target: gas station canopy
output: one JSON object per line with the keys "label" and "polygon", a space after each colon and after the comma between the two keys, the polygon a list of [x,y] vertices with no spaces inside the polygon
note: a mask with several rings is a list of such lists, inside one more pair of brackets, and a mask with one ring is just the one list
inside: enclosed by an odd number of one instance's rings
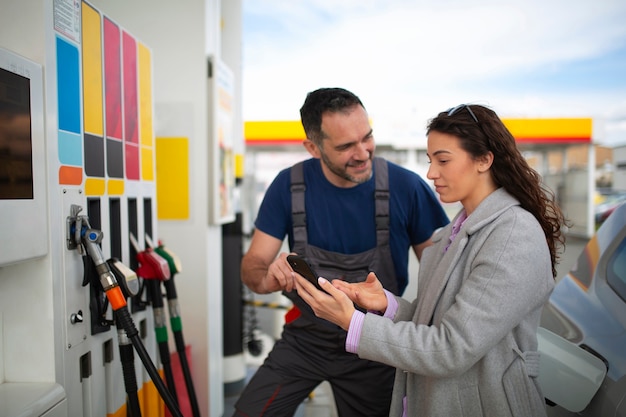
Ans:
{"label": "gas station canopy", "polygon": [[[559,145],[588,144],[592,143],[592,118],[509,118],[502,120],[520,145],[538,146],[543,145]],[[245,145],[253,147],[291,145],[297,144],[306,138],[300,121],[249,121],[244,124]]]}

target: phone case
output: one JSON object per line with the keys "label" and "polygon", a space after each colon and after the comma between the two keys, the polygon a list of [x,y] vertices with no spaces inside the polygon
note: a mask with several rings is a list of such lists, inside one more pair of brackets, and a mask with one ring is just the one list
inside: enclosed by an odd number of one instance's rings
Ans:
{"label": "phone case", "polygon": [[293,270],[298,273],[305,278],[310,282],[316,286],[319,290],[323,290],[318,283],[318,279],[319,275],[315,272],[309,263],[303,258],[299,256],[295,255],[288,255],[287,260]]}

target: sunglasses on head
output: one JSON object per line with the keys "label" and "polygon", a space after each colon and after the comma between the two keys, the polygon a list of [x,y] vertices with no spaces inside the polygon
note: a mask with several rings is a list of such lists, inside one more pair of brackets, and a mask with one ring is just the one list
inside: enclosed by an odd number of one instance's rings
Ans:
{"label": "sunglasses on head", "polygon": [[478,123],[478,119],[477,118],[471,109],[469,105],[465,104],[460,104],[455,107],[451,108],[447,111],[447,116],[451,116],[459,111],[463,109],[467,109],[473,120],[477,123]]}

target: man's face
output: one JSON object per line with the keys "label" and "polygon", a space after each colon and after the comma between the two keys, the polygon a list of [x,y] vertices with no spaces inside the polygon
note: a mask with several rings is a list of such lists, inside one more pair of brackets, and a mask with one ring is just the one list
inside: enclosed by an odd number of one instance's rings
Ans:
{"label": "man's face", "polygon": [[314,146],[313,152],[309,149],[313,156],[321,159],[323,172],[329,181],[339,187],[351,187],[369,180],[372,175],[372,163],[375,147],[375,143],[372,131],[366,111],[361,105],[355,105],[346,112],[327,112],[323,114],[321,128],[325,136],[320,147]]}

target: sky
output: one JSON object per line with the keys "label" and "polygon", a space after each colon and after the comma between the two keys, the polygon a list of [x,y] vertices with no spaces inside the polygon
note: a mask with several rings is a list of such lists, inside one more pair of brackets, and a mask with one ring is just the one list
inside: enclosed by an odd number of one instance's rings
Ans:
{"label": "sky", "polygon": [[626,1],[622,0],[320,0],[243,0],[243,78],[242,95],[244,120],[299,120],[299,110],[308,92],[321,87],[341,87],[349,89],[361,98],[372,120],[377,142],[408,146],[425,143],[425,125],[437,113],[463,102],[488,105],[502,117],[592,117],[595,143],[606,146],[626,145]]}

